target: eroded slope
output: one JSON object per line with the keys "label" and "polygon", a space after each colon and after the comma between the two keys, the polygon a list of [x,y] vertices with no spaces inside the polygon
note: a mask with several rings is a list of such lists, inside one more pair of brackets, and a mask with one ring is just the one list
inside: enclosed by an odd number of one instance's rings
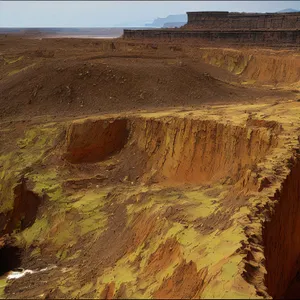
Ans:
{"label": "eroded slope", "polygon": [[0,118],[11,119],[44,115],[69,116],[80,116],[101,113],[116,113],[142,109],[153,110],[160,108],[189,107],[198,107],[204,104],[252,103],[274,101],[285,99],[296,99],[299,95],[299,78],[300,62],[298,52],[290,50],[241,49],[204,48],[203,43],[197,42],[192,43],[145,41],[106,40],[72,39],[26,39],[0,36]]}
{"label": "eroded slope", "polygon": [[[21,267],[38,271],[13,281],[1,277],[2,295],[9,297],[43,297],[68,298],[72,297],[119,298],[192,298],[250,298],[282,295],[297,272],[297,264],[293,264],[300,250],[296,243],[291,251],[283,251],[286,256],[279,260],[271,253],[275,246],[281,249],[293,241],[287,223],[276,219],[283,220],[295,204],[299,189],[299,182],[296,178],[299,120],[298,115],[300,107],[297,102],[287,102],[282,104],[240,105],[189,111],[168,111],[157,113],[111,115],[106,117],[97,116],[76,120],[43,123],[37,121],[2,124],[1,176],[4,192],[1,196],[1,221],[3,233],[8,224],[14,224],[12,240],[4,236],[1,243],[22,250]],[[16,195],[13,191],[20,185],[19,178],[26,182],[26,195],[36,195],[40,199],[33,224],[22,226],[22,214],[14,214]],[[287,191],[293,190],[294,197],[287,197],[292,204],[280,209]],[[279,286],[275,270],[286,279]],[[291,224],[299,221],[296,213]]]}

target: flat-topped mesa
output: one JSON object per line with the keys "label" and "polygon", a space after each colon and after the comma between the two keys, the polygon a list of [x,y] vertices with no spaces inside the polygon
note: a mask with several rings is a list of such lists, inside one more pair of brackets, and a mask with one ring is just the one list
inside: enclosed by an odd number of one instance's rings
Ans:
{"label": "flat-topped mesa", "polygon": [[198,28],[185,28],[181,27],[180,29],[166,29],[134,30],[124,29],[123,38],[126,39],[147,40],[151,39],[166,41],[172,41],[177,40],[182,41],[190,39],[200,42],[203,45],[211,45],[222,44],[227,46],[231,45],[233,46],[237,45],[252,46],[266,46],[274,48],[297,48],[300,44],[300,30],[285,30],[281,29],[259,30],[242,29],[238,30],[228,29],[208,30],[202,30]]}
{"label": "flat-topped mesa", "polygon": [[183,40],[188,39],[192,39],[208,44],[216,44],[237,45],[278,47],[290,48],[299,47],[300,43],[300,12],[292,13],[242,13],[222,11],[217,11],[205,12],[187,12],[188,20],[187,24],[177,29],[166,28],[162,29],[138,30],[132,30],[124,29],[123,38],[128,39],[158,39],[170,41],[177,39]]}
{"label": "flat-topped mesa", "polygon": [[207,11],[205,12],[201,11],[199,12],[187,12],[188,20],[187,24],[182,28],[190,28],[208,30],[236,30],[245,29],[249,30],[254,29],[266,30],[287,29],[291,30],[300,29],[300,12],[290,13],[242,13],[223,11]]}

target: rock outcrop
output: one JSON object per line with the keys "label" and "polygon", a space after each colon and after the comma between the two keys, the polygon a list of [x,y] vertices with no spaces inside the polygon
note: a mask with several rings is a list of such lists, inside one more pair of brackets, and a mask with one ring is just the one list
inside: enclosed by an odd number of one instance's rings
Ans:
{"label": "rock outcrop", "polygon": [[216,30],[206,30],[174,29],[141,30],[128,30],[124,29],[123,38],[128,39],[152,39],[169,40],[167,41],[176,40],[194,39],[207,44],[227,44],[232,45],[236,44],[270,46],[276,47],[281,46],[292,47],[296,47],[300,45],[300,30],[251,30],[247,29],[243,30],[225,31]]}
{"label": "rock outcrop", "polygon": [[286,46],[290,47],[295,46],[299,46],[300,42],[300,13],[268,13],[264,14],[254,13],[205,12],[188,12],[188,23],[179,29],[138,30],[124,30],[123,37],[130,39],[151,39],[156,38],[169,40],[178,39],[196,39],[206,43],[218,43],[251,45]]}
{"label": "rock outcrop", "polygon": [[300,12],[290,13],[235,13],[217,11],[215,12],[187,12],[188,22],[184,27],[190,28],[194,28],[206,30],[212,30],[216,29],[223,30],[259,29],[263,30],[276,29],[300,29]]}

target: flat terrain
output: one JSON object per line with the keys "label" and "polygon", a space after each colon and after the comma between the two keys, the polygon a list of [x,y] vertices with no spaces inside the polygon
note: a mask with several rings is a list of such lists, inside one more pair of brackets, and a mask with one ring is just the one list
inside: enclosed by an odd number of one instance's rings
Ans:
{"label": "flat terrain", "polygon": [[[240,298],[299,297],[300,242],[298,229],[300,225],[300,164],[299,160],[300,96],[300,54],[291,50],[216,47],[209,48],[199,44],[183,44],[113,40],[65,39],[27,39],[20,37],[0,37],[0,272],[0,297],[9,298]],[[19,271],[20,279],[11,279],[13,268],[27,269],[27,275]]]}

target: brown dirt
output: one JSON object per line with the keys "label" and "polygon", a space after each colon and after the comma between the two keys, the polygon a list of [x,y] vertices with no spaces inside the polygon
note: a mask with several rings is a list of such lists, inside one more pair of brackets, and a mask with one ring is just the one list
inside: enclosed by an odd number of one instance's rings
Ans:
{"label": "brown dirt", "polygon": [[190,298],[198,298],[197,296],[200,294],[204,287],[204,283],[207,279],[207,270],[201,270],[197,273],[197,268],[195,264],[191,261],[188,263],[184,261],[177,267],[172,277],[165,281],[158,291],[154,294],[155,298],[162,299],[178,298],[183,299]]}
{"label": "brown dirt", "polygon": [[289,96],[289,92],[282,92],[230,84],[241,81],[239,77],[227,71],[205,63],[201,55],[189,48],[178,51],[172,51],[172,47],[161,46],[158,50],[149,49],[146,44],[142,45],[120,41],[116,41],[116,50],[109,50],[111,42],[105,41],[66,39],[44,39],[40,40],[0,37],[0,52],[2,59],[0,70],[1,83],[0,88],[1,97],[0,104],[0,114],[1,118],[12,116],[23,116],[51,115],[70,116],[97,113],[126,111],[136,109],[156,109],[164,107],[191,106],[197,106],[207,103],[219,103],[252,102],[264,97],[274,97],[278,99]]}
{"label": "brown dirt", "polygon": [[147,269],[145,273],[145,277],[155,276],[157,272],[161,270],[166,268],[173,263],[179,258],[182,259],[182,255],[180,247],[180,245],[177,240],[173,239],[168,239],[165,243],[160,245],[158,249],[150,256],[149,261],[147,265]]}
{"label": "brown dirt", "polygon": [[[0,37],[1,66],[0,71],[0,107],[2,120],[0,131],[0,225],[10,236],[0,237],[0,250],[15,247],[22,255],[18,265],[38,272],[7,282],[0,277],[0,297],[23,298],[255,298],[296,294],[300,247],[295,228],[300,221],[298,200],[299,196],[299,119],[300,107],[297,98],[299,61],[296,53],[288,52],[295,59],[284,59],[283,52],[278,51],[276,63],[293,69],[292,76],[283,75],[281,88],[272,76],[259,75],[267,72],[270,51],[266,49],[200,49],[200,45],[175,45],[171,43],[130,42],[115,40],[113,49],[110,41],[63,39],[36,40]],[[260,70],[254,71],[252,61],[261,61]],[[247,55],[254,57],[246,65]],[[41,270],[54,264],[57,268]]]}

